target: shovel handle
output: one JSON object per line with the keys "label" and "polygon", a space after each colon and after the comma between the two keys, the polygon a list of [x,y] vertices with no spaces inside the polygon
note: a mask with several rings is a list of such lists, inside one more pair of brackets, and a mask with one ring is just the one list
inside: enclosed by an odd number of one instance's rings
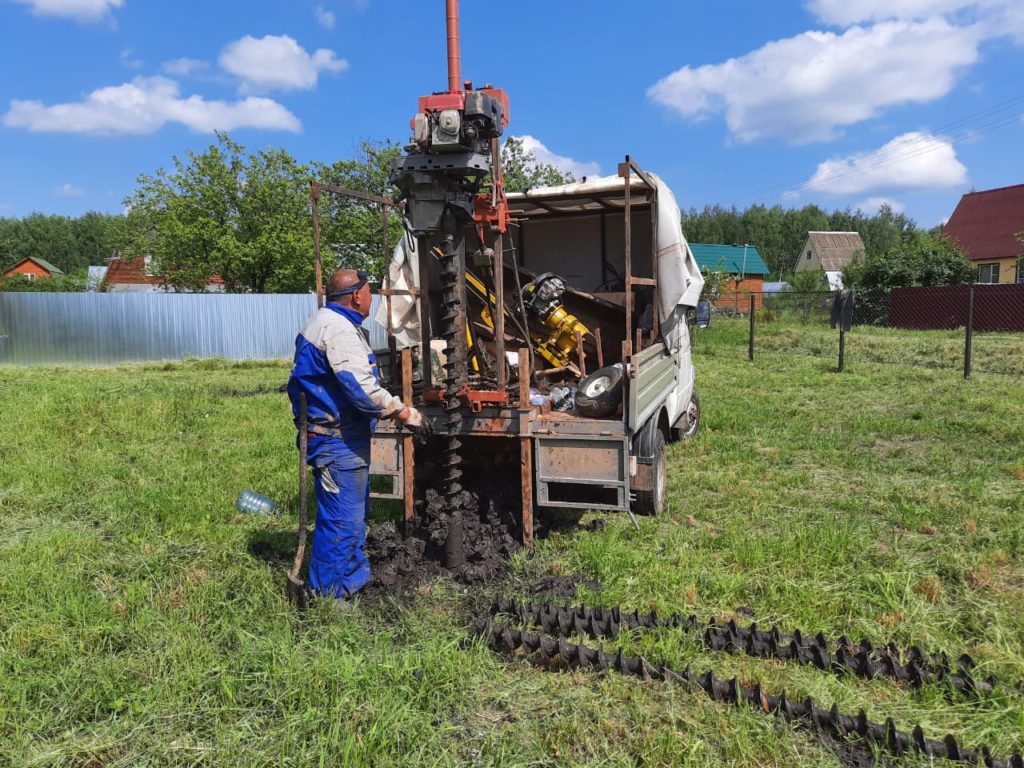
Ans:
{"label": "shovel handle", "polygon": [[300,393],[299,398],[299,521],[298,547],[291,574],[292,579],[297,579],[300,572],[305,552],[308,522],[307,507],[308,485],[308,469],[307,465],[308,451],[308,418],[307,401],[305,393]]}

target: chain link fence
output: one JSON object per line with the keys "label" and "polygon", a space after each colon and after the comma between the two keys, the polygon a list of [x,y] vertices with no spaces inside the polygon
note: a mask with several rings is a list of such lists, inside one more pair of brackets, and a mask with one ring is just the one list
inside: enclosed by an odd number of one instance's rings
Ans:
{"label": "chain link fence", "polygon": [[854,292],[850,329],[844,333],[831,322],[838,292],[729,293],[715,301],[712,327],[695,334],[694,347],[697,354],[754,357],[762,353],[807,355],[833,361],[838,369],[863,363],[905,365],[956,371],[968,379],[973,371],[1024,377],[1024,284],[1010,285],[971,285],[896,289],[890,292]]}

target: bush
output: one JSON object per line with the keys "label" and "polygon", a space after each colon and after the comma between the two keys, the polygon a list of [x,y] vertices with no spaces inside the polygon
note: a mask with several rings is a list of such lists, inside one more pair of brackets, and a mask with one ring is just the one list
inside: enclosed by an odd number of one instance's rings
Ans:
{"label": "bush", "polygon": [[861,290],[874,290],[886,293],[897,287],[918,287],[966,284],[974,281],[975,269],[954,244],[937,233],[916,232],[912,238],[889,249],[883,254],[856,260],[844,271],[844,286]]}
{"label": "bush", "polygon": [[30,279],[23,275],[15,275],[8,277],[0,276],[0,291],[11,292],[84,292],[86,288],[86,281],[84,277],[60,275],[44,279]]}

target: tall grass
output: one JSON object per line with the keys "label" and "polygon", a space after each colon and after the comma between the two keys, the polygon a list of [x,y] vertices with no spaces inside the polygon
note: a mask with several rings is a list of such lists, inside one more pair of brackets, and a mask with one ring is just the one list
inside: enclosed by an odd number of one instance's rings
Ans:
{"label": "tall grass", "polygon": [[[670,511],[664,518],[642,520],[639,534],[619,515],[603,526],[555,534],[515,561],[508,583],[479,591],[444,582],[426,585],[410,601],[362,603],[356,615],[339,616],[322,607],[299,617],[283,599],[283,572],[294,545],[295,453],[286,400],[274,391],[238,399],[225,393],[274,388],[288,375],[286,366],[196,362],[103,370],[0,370],[0,766],[304,765],[838,765],[838,759],[811,735],[753,712],[724,708],[680,687],[581,673],[552,674],[462,643],[469,618],[495,589],[518,594],[539,575],[581,572],[600,583],[596,592],[581,586],[577,599],[727,618],[740,609],[787,627],[888,639],[972,655],[1002,682],[993,696],[975,703],[935,687],[917,695],[891,682],[832,677],[811,669],[705,652],[692,639],[668,632],[622,639],[618,645],[670,663],[751,680],[909,726],[919,721],[931,735],[950,731],[968,743],[988,742],[999,754],[1024,747],[1024,696],[1010,684],[1024,677],[1024,385],[1018,378],[980,375],[966,385],[942,370],[862,363],[839,376],[830,361],[795,355],[765,355],[753,364],[719,353],[696,360],[705,419],[698,438],[671,448]],[[281,518],[245,518],[234,513],[233,499],[246,486],[271,496],[286,508]]]}

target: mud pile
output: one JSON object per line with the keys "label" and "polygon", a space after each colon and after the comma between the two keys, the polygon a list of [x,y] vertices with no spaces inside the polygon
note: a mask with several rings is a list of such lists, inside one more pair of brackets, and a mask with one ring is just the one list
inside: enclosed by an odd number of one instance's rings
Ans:
{"label": "mud pile", "polygon": [[401,524],[387,523],[372,527],[367,533],[367,552],[373,573],[370,589],[397,591],[414,588],[420,583],[443,576],[465,583],[477,583],[494,578],[506,568],[508,558],[521,547],[519,488],[491,488],[477,492],[463,491],[456,504],[450,506],[441,493],[431,488],[417,504],[416,518],[405,526],[404,536]]}

